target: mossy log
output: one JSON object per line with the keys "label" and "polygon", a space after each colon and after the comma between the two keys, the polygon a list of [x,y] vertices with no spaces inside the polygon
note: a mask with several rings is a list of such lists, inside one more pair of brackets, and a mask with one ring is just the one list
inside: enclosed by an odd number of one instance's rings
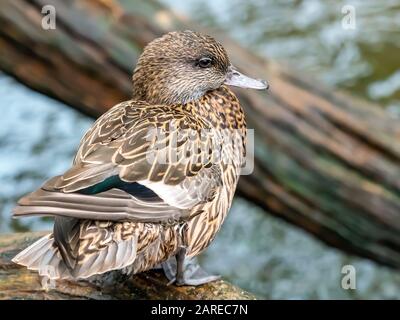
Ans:
{"label": "mossy log", "polygon": [[168,285],[168,281],[161,272],[151,271],[136,275],[129,279],[125,284],[112,289],[108,288],[100,288],[84,281],[77,282],[65,281],[57,281],[54,289],[47,289],[43,288],[41,280],[37,273],[30,271],[11,262],[13,256],[46,233],[40,232],[34,233],[19,233],[0,236],[0,299],[160,299],[199,300],[220,299],[239,300],[256,299],[253,295],[244,291],[241,289],[221,280],[205,285],[197,287],[186,286],[178,287],[174,285]]}
{"label": "mossy log", "polygon": [[[396,268],[400,268],[400,127],[397,120],[391,118],[380,108],[341,93],[337,93],[300,74],[281,66],[266,58],[260,58],[222,34],[205,29],[165,8],[155,1],[45,0],[3,0],[0,5],[0,68],[30,87],[95,117],[122,100],[129,99],[131,92],[131,75],[135,62],[146,43],[170,30],[191,29],[212,34],[224,44],[234,64],[247,74],[268,79],[271,85],[270,93],[240,90],[236,91],[246,110],[249,127],[255,129],[255,166],[253,174],[241,177],[238,189],[239,195],[257,204],[269,212],[302,228],[331,245]],[[44,30],[41,26],[43,5],[54,5],[57,15],[56,30]]]}

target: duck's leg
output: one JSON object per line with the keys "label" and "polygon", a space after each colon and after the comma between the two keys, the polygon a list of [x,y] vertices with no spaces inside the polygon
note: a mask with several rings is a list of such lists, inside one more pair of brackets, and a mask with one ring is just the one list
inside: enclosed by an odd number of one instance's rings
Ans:
{"label": "duck's leg", "polygon": [[216,275],[210,275],[200,267],[200,265],[196,262],[196,258],[186,258],[187,247],[181,247],[175,257],[172,257],[168,260],[162,264],[163,269],[166,276],[170,281],[172,283],[174,283],[179,286],[184,285],[190,285],[195,286],[200,285],[220,279],[220,276]]}

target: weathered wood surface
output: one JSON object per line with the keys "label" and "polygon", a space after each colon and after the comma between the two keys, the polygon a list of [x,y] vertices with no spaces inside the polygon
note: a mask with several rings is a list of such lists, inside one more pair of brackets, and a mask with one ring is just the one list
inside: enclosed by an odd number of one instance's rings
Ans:
{"label": "weathered wood surface", "polygon": [[[62,101],[92,116],[97,116],[118,102],[129,98],[131,90],[131,73],[137,58],[146,43],[170,30],[189,28],[213,34],[224,44],[234,64],[250,75],[267,78],[271,85],[270,93],[240,90],[236,91],[246,110],[249,127],[255,129],[256,144],[254,174],[241,177],[238,193],[271,213],[304,229],[329,244],[393,267],[400,268],[400,127],[397,120],[392,119],[379,108],[323,87],[315,81],[307,79],[305,75],[280,66],[265,58],[259,58],[223,35],[205,30],[186,19],[173,14],[154,1],[119,1],[3,0],[0,5],[0,68],[32,88]],[[45,31],[41,27],[41,9],[44,4],[53,4],[57,11],[57,29]]]}
{"label": "weathered wood surface", "polygon": [[161,272],[150,271],[135,276],[122,286],[118,286],[112,290],[109,288],[100,288],[83,281],[76,283],[68,281],[57,281],[55,290],[46,290],[42,288],[41,280],[35,272],[32,272],[11,262],[12,257],[28,245],[45,233],[37,233],[20,233],[0,236],[0,299],[113,299],[187,299],[191,300],[196,299],[202,300],[217,299],[255,299],[255,296],[222,280],[198,287],[167,285],[168,282]]}

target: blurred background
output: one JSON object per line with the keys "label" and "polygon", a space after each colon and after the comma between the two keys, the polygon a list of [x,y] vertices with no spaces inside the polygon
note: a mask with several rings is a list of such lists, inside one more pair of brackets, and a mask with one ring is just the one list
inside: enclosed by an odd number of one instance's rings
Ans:
{"label": "blurred background", "polygon": [[[260,56],[268,57],[326,85],[345,90],[377,104],[393,119],[400,119],[400,1],[392,0],[337,1],[313,0],[246,1],[230,0],[201,1],[161,0],[165,6],[207,28],[222,31]],[[400,277],[399,272],[365,259],[350,255],[328,246],[299,228],[268,214],[243,198],[237,197],[225,224],[212,245],[200,258],[207,270],[218,273],[231,282],[264,298],[293,299],[309,299],[400,298]],[[59,102],[26,87],[5,73],[0,73],[0,233],[51,229],[52,221],[48,218],[11,219],[10,212],[18,198],[38,187],[49,177],[62,173],[70,164],[82,135],[94,120]],[[353,264],[357,270],[357,290],[345,290],[341,288],[342,265]],[[349,4],[356,8],[357,29],[348,31],[342,28],[342,7]]]}

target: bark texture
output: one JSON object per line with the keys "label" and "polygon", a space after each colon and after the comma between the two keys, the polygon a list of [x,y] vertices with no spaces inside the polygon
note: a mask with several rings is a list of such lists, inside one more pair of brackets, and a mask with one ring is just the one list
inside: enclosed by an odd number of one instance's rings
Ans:
{"label": "bark texture", "polygon": [[55,289],[45,290],[42,285],[42,281],[36,273],[28,270],[13,263],[11,259],[20,251],[46,233],[40,232],[41,233],[21,233],[5,235],[0,235],[0,299],[50,299],[54,300],[65,299],[167,299],[203,300],[216,299],[240,300],[255,299],[255,296],[245,291],[222,280],[198,287],[167,285],[168,281],[161,272],[150,271],[134,276],[125,284],[112,289],[108,288],[100,288],[83,281],[79,282],[63,281],[57,281]]}

